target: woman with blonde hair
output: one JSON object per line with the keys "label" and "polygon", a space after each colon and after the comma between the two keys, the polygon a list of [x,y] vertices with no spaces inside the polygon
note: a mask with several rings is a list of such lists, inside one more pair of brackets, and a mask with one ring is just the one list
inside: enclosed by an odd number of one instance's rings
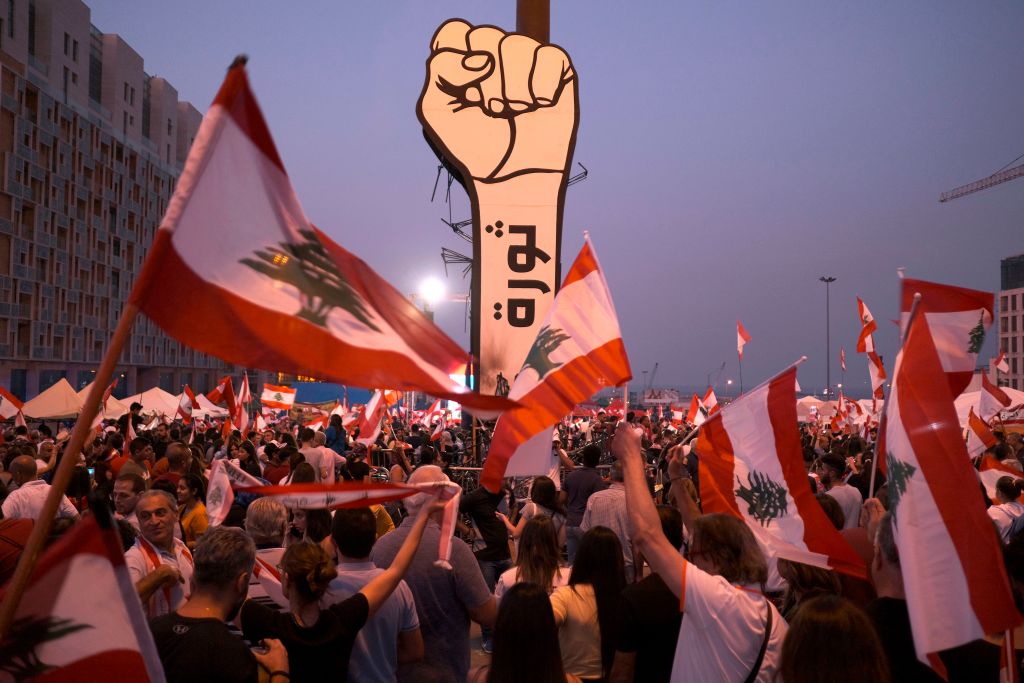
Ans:
{"label": "woman with blonde hair", "polygon": [[546,516],[541,516],[531,519],[526,523],[521,536],[515,565],[500,576],[495,588],[495,598],[499,601],[510,588],[519,583],[532,583],[542,588],[549,594],[556,588],[568,584],[571,569],[567,567],[560,567],[560,550],[554,524],[551,518]]}

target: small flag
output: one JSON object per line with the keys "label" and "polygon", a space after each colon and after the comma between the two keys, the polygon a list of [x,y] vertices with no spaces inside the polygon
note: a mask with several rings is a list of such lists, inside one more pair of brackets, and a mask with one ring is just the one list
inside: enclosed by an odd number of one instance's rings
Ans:
{"label": "small flag", "polygon": [[1003,389],[993,384],[989,379],[986,373],[981,373],[982,379],[982,387],[979,393],[978,410],[977,412],[979,417],[989,424],[1001,411],[1010,407],[1012,400]]}
{"label": "small flag", "polygon": [[844,373],[846,371],[845,356],[845,351],[844,347],[841,347],[840,352],[840,361],[841,369]]}
{"label": "small flag", "polygon": [[233,416],[237,413],[237,403],[231,377],[226,375],[220,381],[217,386],[211,391],[207,393],[207,399],[214,404],[224,402],[228,410],[229,414]]}
{"label": "small flag", "polygon": [[745,329],[740,321],[737,319],[737,349],[739,358],[741,361],[743,354],[743,347],[749,342],[751,338],[749,334]]}
{"label": "small flag", "polygon": [[376,390],[364,408],[359,424],[360,435],[356,442],[369,446],[375,442],[381,432],[381,423],[387,411],[387,404],[384,398],[384,392]]}
{"label": "small flag", "polygon": [[979,456],[987,449],[997,445],[998,441],[986,422],[976,414],[973,407],[970,407],[968,417],[968,436],[967,443],[968,455],[973,458]]}
{"label": "small flag", "polygon": [[872,396],[875,400],[884,398],[884,384],[887,377],[881,358],[874,350],[867,352],[869,377],[872,389]]}
{"label": "small flag", "polygon": [[264,384],[261,396],[261,403],[264,408],[268,408],[274,410],[290,410],[294,404],[297,391],[297,389],[285,386],[281,386],[268,384]]}
{"label": "small flag", "polygon": [[999,356],[995,359],[994,364],[995,368],[1000,372],[1005,373],[1003,374],[1009,373],[1010,369],[1008,362],[1003,351],[1000,351]]}
{"label": "small flag", "polygon": [[709,415],[714,414],[720,407],[713,388],[709,386],[702,401],[702,404]]}
{"label": "small flag", "polygon": [[877,323],[870,311],[859,296],[857,297],[858,313],[861,326],[856,349],[857,353],[866,353],[874,351],[873,335],[877,328]]}
{"label": "small flag", "polygon": [[23,408],[23,402],[6,389],[0,387],[0,419],[8,419],[15,416]]}
{"label": "small flag", "polygon": [[186,383],[183,388],[179,401],[177,411],[177,415],[182,418],[183,424],[187,425],[191,423],[193,410],[199,406],[194,393]]}

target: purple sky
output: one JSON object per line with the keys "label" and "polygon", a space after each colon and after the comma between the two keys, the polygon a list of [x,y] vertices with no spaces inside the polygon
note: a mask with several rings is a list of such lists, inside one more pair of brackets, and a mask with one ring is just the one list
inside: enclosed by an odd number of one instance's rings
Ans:
{"label": "purple sky", "polygon": [[[728,361],[722,380],[736,378],[735,319],[739,317],[754,338],[745,350],[744,379],[748,388],[805,354],[800,380],[804,390],[821,390],[825,382],[825,293],[819,275],[837,276],[832,288],[832,382],[839,382],[838,346],[847,346],[847,387],[867,392],[866,361],[853,352],[858,326],[854,296],[861,294],[881,324],[876,341],[890,368],[896,345],[897,266],[906,266],[910,276],[996,291],[1001,257],[1024,251],[1024,178],[946,205],[937,203],[939,192],[990,174],[1024,152],[1024,4],[1014,1],[969,3],[910,0],[902,2],[628,3],[553,2],[552,38],[569,52],[579,76],[581,116],[575,158],[590,168],[591,178],[569,190],[564,225],[563,268],[572,261],[588,228],[609,281],[637,380],[658,361],[657,386],[698,384]],[[205,111],[235,53],[248,52],[250,79],[309,218],[403,291],[413,292],[424,277],[443,275],[440,246],[466,251],[469,246],[445,233],[446,205],[429,201],[436,165],[414,114],[430,38],[438,25],[451,16],[513,29],[515,1],[469,2],[173,2],[91,0],[93,24],[121,35],[143,56],[148,73],[170,79],[182,97]],[[442,304],[437,321],[454,338],[468,345],[461,303]],[[470,217],[465,194],[454,193],[456,219]],[[453,272],[449,290],[464,293],[469,285]],[[983,354],[993,353],[992,333]]]}

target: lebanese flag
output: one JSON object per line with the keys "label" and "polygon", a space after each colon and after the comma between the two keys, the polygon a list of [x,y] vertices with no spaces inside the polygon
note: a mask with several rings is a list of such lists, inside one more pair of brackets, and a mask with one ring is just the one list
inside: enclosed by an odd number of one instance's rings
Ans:
{"label": "lebanese flag", "polygon": [[995,368],[1000,372],[1005,373],[1003,374],[1009,373],[1010,369],[1009,365],[1005,357],[1005,353],[1001,350],[998,356],[993,363]]}
{"label": "lebanese flag", "polygon": [[999,387],[993,384],[989,379],[987,373],[982,372],[982,387],[979,393],[978,412],[978,416],[983,420],[989,422],[998,415],[1001,411],[1010,407],[1012,401],[1010,397]]}
{"label": "lebanese flag", "polygon": [[[1008,476],[1018,479],[1024,479],[1024,473],[1009,466],[1005,465],[990,454],[984,454],[979,463],[979,478],[986,490],[987,495],[994,501],[996,500],[996,484],[1001,477]],[[994,446],[995,439],[993,435],[991,438]]]}
{"label": "lebanese flag", "polygon": [[8,390],[0,387],[0,419],[8,419],[17,415],[21,410],[23,406],[23,402],[16,397]]}
{"label": "lebanese flag", "polygon": [[[886,444],[889,498],[917,658],[941,668],[933,654],[1015,627],[1020,622],[1002,560],[1002,550],[980,495],[972,493],[978,480],[968,458],[955,409],[947,370],[931,328],[935,316],[923,312],[937,310],[926,294],[910,324],[896,362],[886,413]],[[948,327],[940,333],[939,339],[948,340]],[[920,291],[919,287],[905,285],[904,291]],[[945,323],[939,312],[938,323]]]}
{"label": "lebanese flag", "polygon": [[705,513],[729,514],[744,520],[772,556],[837,570],[862,578],[866,577],[866,568],[862,559],[846,542],[828,519],[807,483],[796,413],[796,365],[771,380],[744,394],[712,416],[701,426],[699,469],[700,491]]}
{"label": "lebanese flag", "polygon": [[658,409],[658,420],[659,424],[664,420],[664,416],[663,405],[659,404]]}
{"label": "lebanese flag", "polygon": [[431,435],[430,440],[432,442],[440,441],[442,433],[447,427],[447,421],[443,413]]}
{"label": "lebanese flag", "polygon": [[509,398],[520,402],[522,407],[503,414],[496,424],[489,452],[481,474],[481,485],[493,492],[500,491],[503,476],[547,474],[552,468],[551,442],[552,428],[579,403],[586,401],[602,387],[618,386],[631,379],[631,372],[614,305],[589,237],[585,237],[582,249],[566,275],[524,363],[511,388]]}
{"label": "lebanese flag", "polygon": [[974,408],[970,406],[967,423],[968,431],[967,445],[968,455],[972,458],[976,457],[989,448],[995,446],[998,442],[987,423],[975,413]]}
{"label": "lebanese flag", "polygon": [[336,404],[332,410],[330,411],[329,416],[340,415],[338,416],[344,417],[345,413],[340,400],[336,400]]}
{"label": "lebanese flag", "polygon": [[425,426],[429,427],[433,425],[434,420],[443,416],[443,410],[441,406],[441,399],[436,399],[423,415],[420,422]]}
{"label": "lebanese flag", "polygon": [[237,403],[233,386],[232,377],[226,376],[219,381],[218,386],[211,391],[207,393],[207,398],[211,403],[216,404],[224,402],[230,415],[234,416],[237,411]]}
{"label": "lebanese flag", "polygon": [[696,394],[693,394],[692,396],[690,405],[686,417],[686,421],[696,427],[702,425],[705,421],[707,417],[707,412]]}
{"label": "lebanese flag", "polygon": [[243,382],[237,397],[237,402],[241,405],[247,405],[252,401],[247,371],[245,371],[243,375]]}
{"label": "lebanese flag", "polygon": [[877,323],[869,310],[860,297],[857,297],[858,313],[861,324],[861,330],[859,334],[856,349],[857,353],[866,353],[874,351],[873,335],[877,328]]}
{"label": "lebanese flag", "polygon": [[702,401],[703,406],[709,415],[714,413],[720,409],[717,398],[713,390],[713,387],[709,386]]}
{"label": "lebanese flag", "polygon": [[874,350],[867,352],[869,376],[872,388],[872,399],[880,399],[884,398],[884,384],[887,377],[881,358]]}
{"label": "lebanese flag", "polygon": [[[99,409],[92,421],[91,426],[92,430],[99,432],[102,422],[106,417],[105,413],[107,402],[118,382],[116,377],[105,390],[100,403]],[[7,402],[5,395],[4,399],[0,406],[0,417],[6,418],[7,416],[3,414],[3,407]],[[0,389],[0,392],[6,393],[4,389]]]}
{"label": "lebanese flag", "polygon": [[261,414],[257,413],[254,420],[254,429],[259,432],[262,432],[266,430],[268,426],[266,421]]}
{"label": "lebanese flag", "polygon": [[195,395],[188,385],[186,384],[179,399],[177,411],[177,415],[182,418],[183,424],[187,425],[191,423],[193,411],[198,405]]}
{"label": "lebanese flag", "polygon": [[261,403],[264,408],[268,408],[274,410],[290,410],[295,401],[297,389],[285,386],[264,384],[261,396]]}
{"label": "lebanese flag", "polygon": [[387,411],[387,404],[384,398],[384,392],[376,390],[364,408],[358,424],[360,435],[356,442],[369,446],[375,442],[381,432],[381,423]]}
{"label": "lebanese flag", "polygon": [[16,666],[21,665],[26,680],[55,683],[106,680],[163,682],[165,677],[142,606],[128,572],[116,528],[102,528],[94,516],[86,516],[64,536],[47,549],[34,568],[30,581],[19,603],[10,632],[6,634],[5,671],[10,677],[16,674]]}
{"label": "lebanese flag", "polygon": [[455,400],[484,414],[493,414],[512,406],[505,398],[475,394],[448,377],[465,366],[465,351],[424,316],[411,302],[364,263],[318,230],[304,214],[249,84],[243,62],[239,59],[231,68],[203,120],[167,210],[129,299],[162,329],[186,345],[234,364],[367,387],[384,386],[421,391]]}
{"label": "lebanese flag", "polygon": [[844,373],[846,371],[845,358],[845,351],[844,347],[841,347],[840,352],[840,361],[841,369]]}
{"label": "lebanese flag", "polygon": [[740,321],[737,319],[737,349],[739,358],[741,361],[743,354],[743,347],[749,342],[751,338],[749,334],[745,329]]}
{"label": "lebanese flag", "polygon": [[135,431],[132,417],[129,412],[127,420],[127,425],[122,454],[125,457],[130,457],[130,445],[133,440],[137,438],[137,435]]}
{"label": "lebanese flag", "polygon": [[672,405],[671,408],[671,420],[672,424],[676,426],[680,426],[684,423],[685,419],[685,415],[680,406]]}
{"label": "lebanese flag", "polygon": [[943,370],[946,374],[954,399],[970,384],[985,335],[993,320],[994,297],[992,293],[936,283],[904,278],[902,282],[901,321],[901,330],[905,330],[915,293],[922,294],[918,309],[928,318],[928,325]]}

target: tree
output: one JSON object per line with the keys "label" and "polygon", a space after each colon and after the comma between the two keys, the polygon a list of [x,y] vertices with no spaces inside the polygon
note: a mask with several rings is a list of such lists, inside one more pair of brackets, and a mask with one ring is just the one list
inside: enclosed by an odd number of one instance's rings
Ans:
{"label": "tree", "polygon": [[980,353],[985,337],[984,316],[983,312],[978,323],[969,333],[969,343],[967,351],[974,354]]}
{"label": "tree", "polygon": [[9,674],[16,682],[29,681],[57,667],[41,662],[35,650],[43,643],[60,639],[75,632],[93,627],[87,624],[75,624],[67,619],[58,619],[51,616],[31,616],[18,619],[12,623],[0,649],[0,671]]}
{"label": "tree", "polygon": [[563,364],[551,360],[550,355],[565,341],[571,338],[560,329],[552,329],[548,326],[544,326],[539,332],[534,344],[530,348],[523,366],[524,370],[529,367],[533,368],[538,374],[539,378],[543,378],[546,374]]}
{"label": "tree", "polygon": [[894,524],[896,524],[896,515],[902,496],[906,493],[908,482],[917,470],[915,466],[897,459],[890,450],[887,454],[887,463],[889,487],[889,510],[892,515]]}
{"label": "tree", "polygon": [[766,475],[755,470],[751,470],[748,474],[747,479],[748,487],[744,487],[737,476],[738,488],[735,493],[738,498],[744,500],[748,506],[748,514],[756,520],[763,526],[767,526],[771,520],[786,514],[788,509],[787,490],[784,486],[772,480]]}
{"label": "tree", "polygon": [[341,308],[374,331],[380,332],[379,328],[374,324],[362,299],[340,271],[312,230],[303,230],[299,233],[305,238],[305,242],[281,242],[277,245],[255,251],[255,258],[244,258],[239,261],[258,272],[278,281],[294,286],[298,291],[301,308],[297,316],[325,329],[328,315],[334,308]]}

